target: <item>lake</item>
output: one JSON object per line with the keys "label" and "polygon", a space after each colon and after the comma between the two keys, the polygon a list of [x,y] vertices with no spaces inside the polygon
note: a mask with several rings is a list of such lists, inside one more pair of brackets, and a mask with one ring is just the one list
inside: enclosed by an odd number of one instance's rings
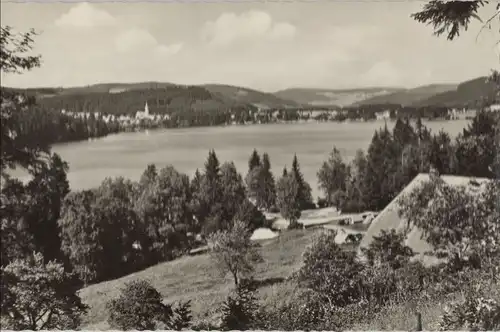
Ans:
{"label": "lake", "polygon": [[[296,123],[174,129],[163,129],[146,132],[132,133],[121,133],[90,141],[54,145],[53,150],[69,163],[70,169],[68,177],[72,189],[86,189],[98,186],[104,178],[122,176],[137,181],[147,165],[153,162],[159,168],[171,164],[178,170],[191,176],[197,168],[202,169],[210,149],[214,149],[221,163],[225,161],[233,161],[243,177],[246,173],[249,156],[255,147],[261,155],[266,151],[270,157],[273,172],[276,178],[281,175],[284,166],[290,167],[296,153],[304,176],[311,185],[314,199],[320,194],[317,185],[316,173],[334,145],[338,148],[346,159],[350,160],[358,149],[366,150],[376,129],[382,127],[385,123],[378,121],[371,122],[339,123],[334,122],[312,123]],[[444,129],[454,138],[465,127],[469,120],[423,122],[434,132]],[[23,172],[16,170],[13,175],[22,176]],[[392,129],[395,122],[388,122],[388,127]]]}

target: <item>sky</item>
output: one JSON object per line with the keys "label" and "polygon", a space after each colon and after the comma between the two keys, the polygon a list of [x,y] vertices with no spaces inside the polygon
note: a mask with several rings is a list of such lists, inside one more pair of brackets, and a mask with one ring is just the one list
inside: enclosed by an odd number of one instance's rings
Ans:
{"label": "sky", "polygon": [[[492,68],[499,68],[498,30],[484,30],[479,34],[481,24],[476,22],[454,42],[433,35],[432,27],[423,25],[411,19],[410,15],[423,7],[423,1],[318,1],[260,2],[255,0],[196,2],[58,2],[7,2],[1,1],[1,24],[11,26],[20,33],[33,28],[40,33],[35,39],[34,53],[42,56],[42,67],[19,75],[2,75],[2,85],[15,87],[82,86],[96,83],[153,81],[192,84],[216,83],[236,85],[272,92],[290,87],[310,87],[336,89],[374,86],[411,87],[435,83],[457,83],[488,74]],[[495,11],[491,4],[480,13],[482,17],[491,16]]]}

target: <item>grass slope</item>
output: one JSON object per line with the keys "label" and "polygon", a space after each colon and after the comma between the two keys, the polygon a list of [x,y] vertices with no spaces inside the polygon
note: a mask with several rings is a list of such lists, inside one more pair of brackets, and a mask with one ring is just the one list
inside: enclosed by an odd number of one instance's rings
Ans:
{"label": "grass slope", "polygon": [[[183,300],[191,300],[194,319],[199,320],[213,317],[219,305],[226,297],[234,286],[231,277],[221,278],[207,254],[197,256],[185,257],[169,262],[163,263],[118,279],[89,286],[80,291],[81,299],[90,306],[90,310],[83,323],[84,329],[107,329],[107,312],[105,306],[109,300],[118,296],[120,288],[127,282],[138,279],[145,279],[150,281],[158,290],[168,302]],[[259,290],[259,297],[264,302],[278,293],[286,293],[293,292],[293,287],[289,282],[277,283],[281,278],[285,279],[300,267],[303,251],[310,242],[311,238],[317,230],[300,231],[283,232],[280,237],[263,242],[261,250],[265,261],[257,266],[255,277],[264,284]]]}
{"label": "grass slope", "polygon": [[219,94],[227,98],[232,99],[237,101],[254,105],[261,108],[297,107],[301,105],[300,103],[290,100],[286,100],[286,98],[281,98],[273,94],[259,91],[247,88],[229,85],[217,84],[207,84],[201,86],[213,93]]}
{"label": "grass slope", "polygon": [[399,91],[384,95],[366,99],[355,104],[358,105],[365,105],[392,104],[400,104],[404,106],[411,105],[422,100],[428,99],[434,95],[456,90],[458,84],[433,84],[405,90]]}
{"label": "grass slope", "polygon": [[334,105],[339,106],[348,106],[360,101],[377,96],[384,95],[402,90],[398,88],[375,87],[373,88],[347,89],[342,90],[328,89],[300,88],[294,88],[282,90],[275,93],[275,95],[281,98],[295,101],[299,103],[318,106]]}
{"label": "grass slope", "polygon": [[458,85],[457,89],[438,94],[423,100],[414,103],[413,106],[420,106],[439,105],[451,107],[458,107],[469,106],[473,107],[481,104],[482,101],[490,100],[494,100],[498,88],[496,86],[493,82],[487,82],[487,77],[480,77],[475,79],[464,82]]}

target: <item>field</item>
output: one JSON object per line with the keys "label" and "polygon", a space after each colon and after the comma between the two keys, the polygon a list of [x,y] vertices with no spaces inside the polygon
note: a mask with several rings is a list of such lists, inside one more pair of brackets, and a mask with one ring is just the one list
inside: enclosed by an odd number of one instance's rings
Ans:
{"label": "field", "polygon": [[[142,271],[114,280],[89,286],[80,291],[80,295],[85,303],[90,306],[89,314],[84,318],[83,329],[108,329],[106,321],[107,315],[105,306],[107,301],[118,296],[120,288],[127,282],[138,279],[145,279],[150,281],[169,303],[181,300],[191,300],[194,320],[208,319],[214,316],[219,305],[225,298],[234,286],[229,276],[225,278],[221,277],[207,254],[196,256],[186,257],[154,266]],[[286,292],[293,291],[288,283],[282,282],[300,267],[303,249],[310,243],[311,238],[318,230],[298,230],[285,232],[277,238],[262,243],[262,254],[265,262],[257,265],[255,278],[263,283],[259,290],[259,297],[264,302],[276,292]]]}

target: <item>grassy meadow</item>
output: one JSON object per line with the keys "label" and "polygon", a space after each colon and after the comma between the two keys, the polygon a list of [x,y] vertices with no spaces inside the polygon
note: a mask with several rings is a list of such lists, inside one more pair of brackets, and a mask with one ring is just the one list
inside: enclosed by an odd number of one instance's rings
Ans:
{"label": "grassy meadow", "polygon": [[[83,322],[83,329],[108,329],[107,319],[106,303],[119,295],[119,290],[129,281],[140,279],[149,280],[168,302],[191,300],[194,320],[215,318],[217,309],[234,287],[233,282],[229,275],[224,279],[213,265],[208,254],[184,257],[157,265],[121,278],[89,286],[79,291],[83,301],[91,307]],[[259,290],[259,299],[265,303],[277,294],[285,294],[293,291],[293,283],[286,282],[286,278],[300,267],[303,251],[310,242],[312,235],[321,230],[315,229],[297,230],[283,232],[279,237],[271,240],[263,241],[261,249],[264,261],[256,267],[255,278],[263,283]]]}
{"label": "grassy meadow", "polygon": [[[106,303],[119,295],[119,290],[128,282],[139,279],[147,279],[160,292],[168,303],[191,300],[193,321],[209,321],[216,322],[219,316],[218,311],[220,305],[234,287],[233,281],[230,276],[222,277],[214,266],[208,254],[193,256],[187,256],[168,262],[162,263],[118,279],[100,283],[83,288],[80,292],[82,299],[90,308],[83,321],[82,328],[92,330],[108,330]],[[255,277],[260,283],[258,294],[259,302],[265,307],[275,307],[277,302],[291,298],[296,291],[296,282],[286,280],[301,267],[303,249],[311,243],[312,238],[316,233],[321,232],[321,228],[308,228],[310,229],[285,231],[277,238],[261,241],[261,250],[264,261],[256,266]],[[416,312],[422,313],[422,322],[424,330],[437,330],[439,321],[447,303],[464,298],[463,290],[457,288],[457,291],[439,300],[433,299],[426,299],[425,294],[417,298],[409,298],[397,303],[385,305],[377,314],[365,317],[353,325],[352,330],[415,330],[417,322]],[[490,297],[500,302],[500,283],[487,282],[482,289]]]}

